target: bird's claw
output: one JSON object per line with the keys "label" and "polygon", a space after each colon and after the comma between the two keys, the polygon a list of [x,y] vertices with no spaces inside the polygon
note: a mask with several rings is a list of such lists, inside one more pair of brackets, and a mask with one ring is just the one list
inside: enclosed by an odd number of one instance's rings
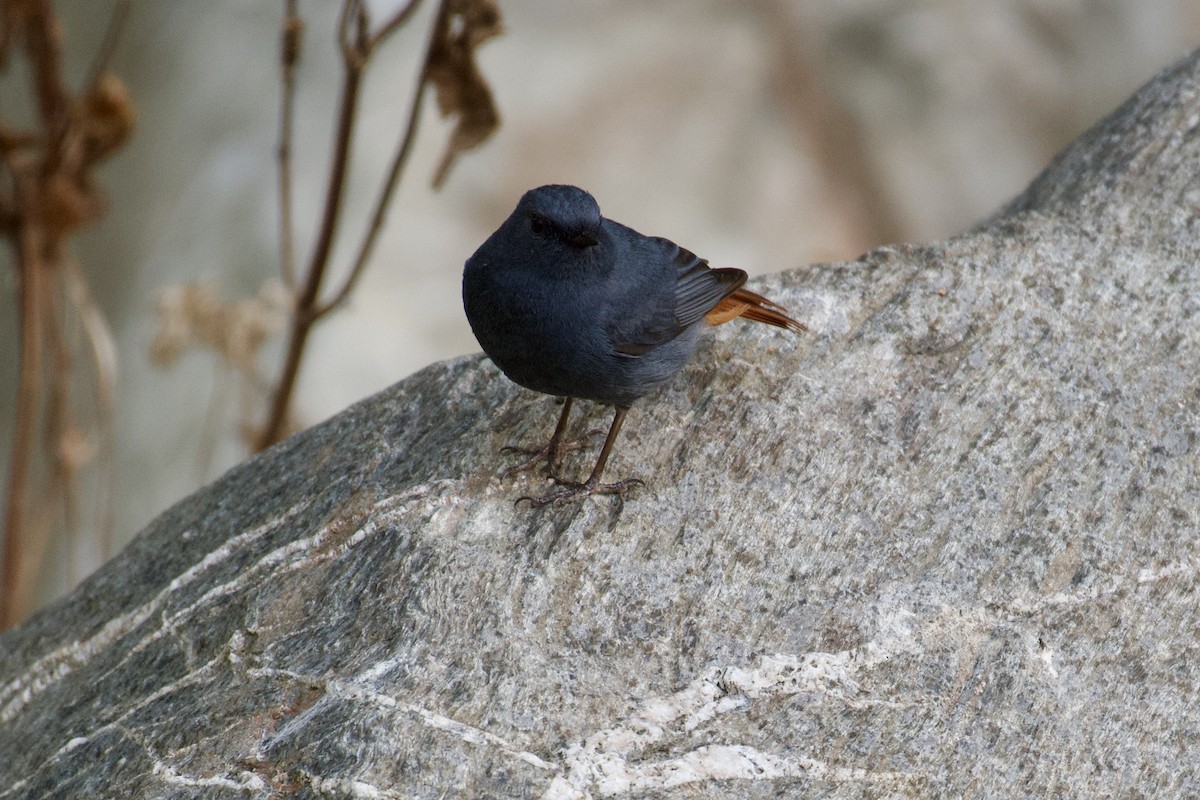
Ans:
{"label": "bird's claw", "polygon": [[504,480],[515,474],[535,469],[541,462],[546,461],[552,473],[561,450],[552,448],[548,446],[540,448],[525,448],[514,446],[506,446],[501,449],[502,453],[513,453],[531,457],[527,460],[506,469],[500,474]]}
{"label": "bird's claw", "polygon": [[526,461],[508,468],[500,476],[505,479],[517,473],[533,470],[543,461],[547,462],[548,471],[552,477],[562,456],[567,453],[582,449],[588,446],[591,440],[598,436],[605,436],[605,431],[592,430],[572,441],[559,443],[557,448],[549,444],[540,448],[526,448],[518,446],[506,446],[501,448],[501,452],[530,456]]}
{"label": "bird's claw", "polygon": [[602,483],[590,481],[580,482],[567,481],[557,478],[551,478],[560,487],[540,497],[525,496],[518,498],[515,505],[527,500],[532,508],[536,508],[576,501],[591,495],[613,495],[620,498],[634,486],[643,486],[645,482],[637,478],[628,478],[612,483]]}

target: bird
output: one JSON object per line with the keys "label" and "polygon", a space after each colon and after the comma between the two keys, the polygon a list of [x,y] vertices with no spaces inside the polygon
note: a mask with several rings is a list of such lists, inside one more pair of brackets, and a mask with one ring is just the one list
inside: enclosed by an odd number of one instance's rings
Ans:
{"label": "bird", "polygon": [[[554,184],[527,190],[511,214],[465,262],[462,287],[465,315],[484,353],[510,380],[533,391],[564,398],[562,412],[547,446],[531,449],[505,448],[533,456],[528,462],[507,472],[532,468],[544,460],[557,487],[541,497],[520,497],[535,507],[572,501],[591,495],[621,495],[643,481],[635,477],[603,484],[601,477],[631,404],[670,381],[691,358],[703,329],[741,318],[800,334],[809,328],[788,316],[786,308],[744,287],[748,273],[738,268],[717,268],[666,238],[645,235],[603,216],[595,197],[577,186]],[[583,399],[615,407],[614,417],[589,478],[579,483],[556,476],[560,455],[584,445],[563,442],[574,399]]]}

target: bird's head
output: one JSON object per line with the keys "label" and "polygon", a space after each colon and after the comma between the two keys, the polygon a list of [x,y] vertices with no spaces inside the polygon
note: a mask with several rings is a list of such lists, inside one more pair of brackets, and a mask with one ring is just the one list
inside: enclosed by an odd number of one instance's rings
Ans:
{"label": "bird's head", "polygon": [[534,237],[560,243],[578,250],[585,250],[599,244],[602,219],[598,205],[589,193],[577,187],[568,185],[545,185],[526,192],[519,203],[514,214],[514,222],[523,227]]}

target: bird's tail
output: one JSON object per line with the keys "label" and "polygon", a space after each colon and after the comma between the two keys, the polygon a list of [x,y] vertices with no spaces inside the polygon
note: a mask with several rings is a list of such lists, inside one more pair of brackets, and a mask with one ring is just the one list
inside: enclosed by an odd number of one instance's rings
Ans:
{"label": "bird's tail", "polygon": [[798,333],[810,330],[805,325],[787,316],[785,308],[750,290],[739,288],[721,300],[704,318],[710,325],[719,325],[739,317],[789,330]]}

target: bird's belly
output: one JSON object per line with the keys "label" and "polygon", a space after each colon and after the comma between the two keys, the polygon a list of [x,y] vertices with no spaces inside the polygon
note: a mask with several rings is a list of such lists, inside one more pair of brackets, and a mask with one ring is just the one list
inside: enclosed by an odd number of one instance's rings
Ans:
{"label": "bird's belly", "polygon": [[489,350],[485,345],[485,351],[509,378],[527,388],[552,395],[576,397],[613,405],[626,406],[669,381],[685,364],[694,345],[694,336],[690,332],[642,356],[632,357],[615,353],[606,338],[581,336],[579,331],[563,331],[560,335],[547,338],[540,331],[524,337],[506,337]]}
{"label": "bird's belly", "polygon": [[641,356],[632,357],[616,353],[606,330],[599,317],[588,317],[589,308],[578,314],[562,313],[563,305],[549,300],[495,287],[493,291],[464,293],[469,297],[491,298],[484,306],[467,302],[467,316],[478,341],[491,360],[513,381],[527,388],[547,394],[583,398],[603,403],[624,406],[666,383],[685,364],[695,345],[700,330],[695,328]]}

